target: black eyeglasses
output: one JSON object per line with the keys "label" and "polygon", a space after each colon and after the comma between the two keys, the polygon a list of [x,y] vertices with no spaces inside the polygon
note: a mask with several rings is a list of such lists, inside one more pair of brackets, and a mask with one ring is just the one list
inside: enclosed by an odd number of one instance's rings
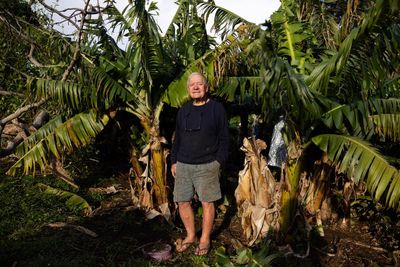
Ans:
{"label": "black eyeglasses", "polygon": [[[202,112],[201,114],[200,112],[198,120],[197,118],[191,118],[191,120],[189,120],[189,114],[186,116],[185,125],[185,131],[190,132],[199,131],[201,128],[202,116]],[[189,124],[188,122],[189,121]]]}

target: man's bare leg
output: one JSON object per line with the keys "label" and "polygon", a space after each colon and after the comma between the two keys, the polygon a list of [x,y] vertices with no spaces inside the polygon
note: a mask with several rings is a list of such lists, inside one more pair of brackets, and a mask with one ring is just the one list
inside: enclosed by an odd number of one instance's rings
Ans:
{"label": "man's bare leg", "polygon": [[195,225],[194,214],[193,210],[191,206],[191,202],[178,202],[179,212],[182,221],[185,227],[186,233],[186,235],[185,239],[180,243],[182,244],[177,244],[177,251],[180,252],[184,251],[189,248],[192,243],[196,241]]}
{"label": "man's bare leg", "polygon": [[208,252],[211,242],[211,235],[213,228],[215,212],[215,207],[213,202],[202,202],[203,211],[202,230],[202,234],[200,240],[199,245],[196,252],[197,255],[206,255]]}

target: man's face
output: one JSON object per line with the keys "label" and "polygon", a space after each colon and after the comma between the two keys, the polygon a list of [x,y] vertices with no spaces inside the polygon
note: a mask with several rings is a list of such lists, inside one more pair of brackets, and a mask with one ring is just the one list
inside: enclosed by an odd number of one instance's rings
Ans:
{"label": "man's face", "polygon": [[195,76],[192,76],[189,82],[188,89],[189,96],[194,100],[198,100],[204,98],[208,90],[208,89],[204,81],[202,76],[198,75],[193,75]]}

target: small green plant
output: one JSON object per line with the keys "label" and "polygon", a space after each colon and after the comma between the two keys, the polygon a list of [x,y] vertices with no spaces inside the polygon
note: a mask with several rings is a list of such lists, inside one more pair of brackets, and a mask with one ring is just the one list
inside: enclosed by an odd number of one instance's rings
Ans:
{"label": "small green plant", "polygon": [[210,266],[209,261],[210,260],[208,256],[193,256],[190,258],[192,262],[193,267],[194,266],[200,266],[204,267],[206,266]]}
{"label": "small green plant", "polygon": [[65,200],[65,203],[69,209],[79,212],[82,211],[85,213],[89,213],[92,211],[90,206],[89,204],[85,199],[74,193],[60,189],[52,187],[42,183],[37,183],[37,187],[41,189],[44,193],[58,197],[63,200]]}
{"label": "small green plant", "polygon": [[245,266],[254,267],[261,266],[265,267],[268,266],[272,266],[273,263],[277,258],[282,257],[282,254],[278,252],[270,239],[262,241],[258,246],[253,249],[249,248],[244,248],[236,253],[238,255],[231,256],[227,255],[225,247],[219,247],[215,252],[215,256],[216,266],[224,267],[241,266]]}

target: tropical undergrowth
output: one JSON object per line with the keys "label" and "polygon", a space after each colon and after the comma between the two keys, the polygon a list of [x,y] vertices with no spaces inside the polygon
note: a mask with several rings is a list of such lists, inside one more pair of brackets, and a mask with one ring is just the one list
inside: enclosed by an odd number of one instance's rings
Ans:
{"label": "tropical undergrowth", "polygon": [[1,177],[0,186],[0,207],[0,236],[3,238],[19,240],[19,239],[28,237],[36,233],[43,225],[53,221],[79,220],[79,210],[69,209],[66,205],[64,200],[57,196],[43,192],[38,185],[42,183],[59,188],[66,188],[65,183],[58,181],[51,177],[37,177],[27,176],[25,177]]}
{"label": "tropical undergrowth", "polygon": [[367,224],[371,233],[377,238],[384,248],[390,251],[395,251],[400,249],[400,214],[392,209],[387,209],[380,203],[375,203],[369,195],[360,197],[351,203],[352,209],[352,217],[358,220]]}
{"label": "tropical undergrowth", "polygon": [[[68,208],[64,199],[44,192],[37,187],[38,183],[65,190],[71,190],[65,183],[51,177],[27,177],[1,177],[0,186],[0,242],[0,265],[9,266],[16,264],[23,266],[93,266],[97,265],[112,266],[189,266],[299,266],[316,266],[310,257],[298,258],[294,254],[306,255],[307,245],[304,233],[297,232],[291,235],[292,240],[285,240],[292,245],[293,252],[282,250],[284,246],[268,236],[251,247],[243,247],[237,250],[229,250],[227,244],[215,243],[210,254],[205,257],[195,257],[190,250],[187,254],[175,254],[172,260],[162,263],[157,263],[145,258],[140,249],[144,244],[160,240],[172,244],[176,237],[182,235],[180,228],[173,227],[164,221],[160,223],[159,219],[149,220],[139,211],[129,211],[117,208],[112,212],[101,216],[83,217],[81,211]],[[368,221],[372,232],[383,241],[387,240],[388,249],[397,249],[399,234],[398,215],[383,208],[383,206],[375,203],[368,196],[352,200],[352,219],[356,220]],[[107,177],[94,176],[90,159],[86,168],[84,162],[72,162],[68,170],[77,170],[76,174],[87,175],[86,180],[81,176],[82,193],[94,209],[111,197],[100,193],[92,194],[86,190],[91,186],[106,187],[122,183],[118,175]],[[50,228],[49,223],[63,222],[73,225],[80,225],[95,232],[99,237],[93,237],[70,228]],[[92,156],[92,160],[99,160],[95,152]],[[82,166],[78,173],[77,166]],[[99,168],[95,172],[102,173]]]}

